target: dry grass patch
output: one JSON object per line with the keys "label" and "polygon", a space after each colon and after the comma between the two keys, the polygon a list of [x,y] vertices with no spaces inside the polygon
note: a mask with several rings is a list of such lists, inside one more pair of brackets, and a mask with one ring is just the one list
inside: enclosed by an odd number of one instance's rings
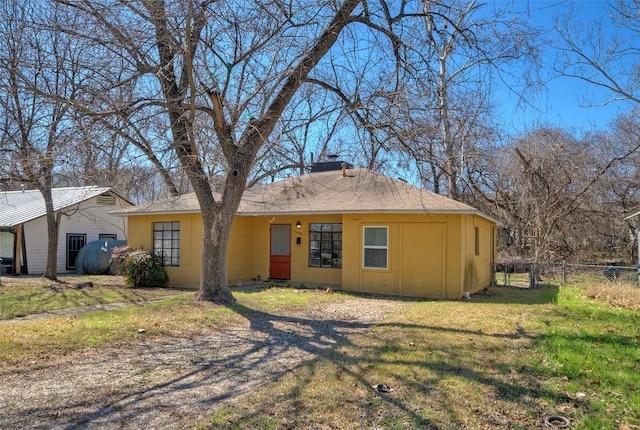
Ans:
{"label": "dry grass patch", "polygon": [[640,310],[640,287],[636,284],[632,284],[620,282],[612,282],[610,283],[599,283],[591,284],[586,287],[586,294],[588,298],[601,301],[606,302],[615,307],[636,310]]}
{"label": "dry grass patch", "polygon": [[[194,300],[194,292],[181,292],[174,290],[164,290],[175,296],[164,300],[142,306],[135,305],[136,300],[131,299],[133,306],[117,310],[89,312],[71,316],[55,316],[37,320],[0,323],[0,364],[14,365],[22,363],[34,364],[41,360],[54,360],[83,349],[136,343],[140,337],[149,338],[184,337],[201,334],[206,331],[215,331],[232,324],[246,323],[247,317],[236,311],[244,305],[226,307]],[[323,290],[303,290],[272,288],[247,292],[239,291],[233,292],[239,301],[253,309],[284,312],[302,308],[311,304],[345,300],[345,296],[327,293]],[[41,292],[42,281],[38,278],[29,290],[38,297],[49,297],[49,291]],[[125,287],[120,293],[139,294]],[[105,287],[96,287],[95,295]],[[144,288],[140,294],[152,293]],[[100,300],[106,300],[104,294]],[[124,296],[118,296],[124,301]]]}
{"label": "dry grass patch", "polygon": [[67,274],[59,276],[57,281],[52,281],[41,276],[32,275],[10,276],[2,276],[0,279],[2,283],[0,290],[6,292],[31,288],[35,288],[57,286],[62,287],[67,286],[71,286],[78,283],[91,282],[97,286],[104,286],[125,287],[126,285],[123,276],[101,275],[84,275]]}
{"label": "dry grass patch", "polygon": [[158,338],[178,336],[188,336],[241,318],[230,309],[203,302],[194,302],[193,293],[184,293],[178,296],[143,306],[136,306],[110,311],[94,311],[72,316],[58,316],[50,318],[0,324],[0,362],[9,365],[25,364],[32,365],[42,360],[51,361],[63,359],[69,354],[88,348],[92,348],[121,345],[125,347],[131,343],[136,343],[140,337],[149,338]]}
{"label": "dry grass patch", "polygon": [[[208,381],[211,373],[234,382],[221,396],[243,393],[231,402],[213,401],[191,417],[214,410],[213,415],[194,424],[197,428],[226,429],[292,429],[303,428],[326,429],[491,429],[498,428],[521,429],[544,428],[544,419],[551,415],[562,415],[571,420],[571,428],[633,428],[640,425],[640,371],[640,316],[636,310],[611,306],[608,302],[591,299],[585,287],[545,287],[534,290],[494,288],[463,301],[424,301],[277,288],[234,293],[239,304],[227,307],[194,301],[191,293],[146,306],[27,323],[0,325],[0,367],[30,372],[29,366],[82,358],[82,350],[91,347],[92,357],[102,354],[101,346],[115,346],[112,351],[135,351],[140,338],[149,339],[164,352],[165,345],[181,345],[178,359],[163,360],[158,370],[135,373],[165,387],[164,378],[196,370]],[[228,340],[229,356],[211,357],[221,340]],[[193,340],[214,336],[217,340],[201,351]],[[182,393],[176,389],[176,397],[163,400],[174,408]],[[204,399],[210,398],[213,385],[205,388]],[[188,397],[188,402],[203,404],[202,398]]]}
{"label": "dry grass patch", "polygon": [[302,308],[307,307],[311,304],[320,304],[341,301],[345,300],[348,296],[347,294],[337,293],[329,288],[302,288],[280,287],[268,287],[266,288],[256,288],[251,290],[240,292],[234,292],[234,295],[241,300],[242,304],[256,309],[267,310],[274,312],[279,312],[294,311]]}
{"label": "dry grass patch", "polygon": [[[545,326],[532,315],[549,311],[554,306],[549,299],[539,299],[546,294],[531,292],[531,301],[524,295],[526,302],[540,302],[529,306],[510,304],[516,299],[506,290],[468,302],[423,301],[410,304],[408,309],[348,338],[313,361],[304,364],[278,381],[254,394],[240,405],[224,409],[202,424],[201,428],[270,428],[275,429],[298,428],[341,429],[382,428],[386,429],[523,428],[538,428],[544,420],[549,398],[555,399],[557,394],[545,392],[522,356],[533,353],[533,343],[537,332]],[[488,300],[507,302],[497,306]]]}
{"label": "dry grass patch", "polygon": [[320,429],[493,429],[498,428],[521,429],[545,428],[545,418],[558,415],[568,418],[572,428],[640,428],[640,396],[634,388],[640,383],[638,313],[587,299],[584,288],[544,286],[538,290],[495,288],[474,296],[471,301],[427,301],[415,303],[366,330],[352,334],[311,362],[305,363],[231,407],[224,408],[196,427],[211,429],[235,429],[254,428],[277,429],[309,428]]}

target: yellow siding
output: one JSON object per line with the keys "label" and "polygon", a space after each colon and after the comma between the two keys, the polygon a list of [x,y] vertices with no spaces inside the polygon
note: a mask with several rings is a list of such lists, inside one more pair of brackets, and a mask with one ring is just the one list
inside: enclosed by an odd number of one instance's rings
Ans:
{"label": "yellow siding", "polygon": [[[346,290],[359,292],[382,293],[435,298],[460,298],[466,292],[475,292],[489,285],[495,245],[494,224],[486,219],[472,215],[388,214],[364,214],[279,216],[239,216],[234,220],[229,243],[227,269],[230,284],[250,280],[258,276],[263,280],[269,279],[270,235],[270,224],[287,224],[291,226],[291,285],[308,284],[323,284],[340,285]],[[199,286],[202,249],[202,222],[199,214],[174,214],[176,215],[134,216],[129,218],[129,246],[152,250],[152,222],[180,221],[181,233],[181,266],[167,268],[171,286]],[[309,223],[342,223],[342,244],[343,254],[342,269],[309,267]],[[388,267],[384,269],[363,269],[363,230],[365,226],[388,226]],[[479,254],[476,255],[475,227],[478,228]],[[300,231],[294,226],[298,220],[302,225]]]}
{"label": "yellow siding", "polygon": [[[382,214],[369,214],[344,215],[343,220],[345,260],[343,266],[343,279],[342,286],[345,290],[438,298],[460,298],[463,293],[465,278],[463,267],[465,252],[462,229],[465,215],[405,214]],[[363,230],[364,226],[385,226],[389,227],[388,259],[388,269],[368,269],[362,267],[363,249]]]}
{"label": "yellow siding", "polygon": [[430,223],[426,224],[408,223],[400,226],[402,234],[399,254],[400,264],[399,282],[400,286],[400,294],[410,296],[445,297],[446,263],[446,223]]}
{"label": "yellow siding", "polygon": [[202,222],[200,214],[171,214],[169,215],[135,216],[129,217],[128,234],[127,244],[131,247],[136,249],[141,248],[149,251],[153,250],[153,222],[180,222],[180,267],[166,267],[171,286],[190,287],[197,287],[200,282],[200,275],[202,248]]}
{"label": "yellow siding", "polygon": [[[304,283],[314,283],[323,284],[340,285],[342,278],[342,268],[329,268],[309,267],[309,225],[312,223],[341,223],[342,215],[325,215],[323,216],[309,216],[299,217],[294,221],[292,217],[292,222],[294,232],[292,236],[294,244],[292,247],[292,280],[298,281]],[[295,224],[298,220],[301,222],[302,226],[299,232],[295,230]],[[297,246],[295,237],[300,237],[301,244]],[[343,238],[343,248],[344,246],[344,236]]]}
{"label": "yellow siding", "polygon": [[253,257],[254,241],[253,226],[251,220],[243,217],[235,217],[232,226],[227,253],[227,276],[230,283],[234,284],[240,281],[252,279],[257,275],[253,273]]}
{"label": "yellow siding", "polygon": [[464,219],[468,216],[462,215],[451,215],[447,217],[447,237],[446,241],[447,245],[447,256],[445,261],[447,276],[445,290],[444,298],[462,298],[464,281],[464,274],[463,267],[464,263],[463,232],[462,233]]}
{"label": "yellow siding", "polygon": [[[491,265],[494,261],[495,238],[494,235],[494,224],[483,218],[476,216],[466,216],[464,227],[465,235],[465,251],[464,292],[477,292],[490,285],[491,281]],[[478,241],[478,253],[476,256],[476,240]],[[478,237],[476,239],[476,230]]]}
{"label": "yellow siding", "polygon": [[[326,215],[324,216],[276,216],[236,217],[236,219],[249,219],[253,226],[253,270],[251,279],[259,275],[265,281],[269,276],[270,238],[270,224],[289,224],[291,228],[291,274],[292,284],[313,283],[340,285],[342,277],[340,268],[323,268],[309,267],[309,223],[341,223],[341,215]],[[302,224],[299,232],[295,226],[299,220]],[[300,244],[297,244],[297,238],[300,238]]]}
{"label": "yellow siding", "polygon": [[[188,287],[198,288],[200,282],[202,251],[202,236],[203,226],[200,214],[173,214],[169,215],[137,216],[129,217],[128,245],[134,248],[153,250],[153,222],[180,221],[180,267],[166,267],[171,286]],[[227,269],[229,279],[234,281],[252,279],[252,256],[251,252],[253,240],[250,220],[236,218],[232,226],[227,258]]]}

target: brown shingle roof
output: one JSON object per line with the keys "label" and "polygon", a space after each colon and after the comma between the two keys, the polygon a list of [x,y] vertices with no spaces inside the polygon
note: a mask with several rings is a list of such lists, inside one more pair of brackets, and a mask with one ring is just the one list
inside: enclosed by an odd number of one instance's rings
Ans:
{"label": "brown shingle roof", "polygon": [[200,208],[195,193],[189,193],[157,201],[153,201],[140,205],[125,209],[112,212],[110,213],[117,215],[127,215],[125,216],[136,215],[165,214],[180,213],[200,213]]}
{"label": "brown shingle roof", "polygon": [[302,213],[386,212],[466,212],[475,210],[469,206],[437,194],[413,186],[409,184],[366,169],[350,169],[344,178],[341,171],[333,171],[313,173],[297,177],[292,177],[282,181],[253,188],[246,191],[239,209],[239,213],[248,215],[267,214]]}
{"label": "brown shingle roof", "polygon": [[[238,210],[238,215],[243,216],[257,215],[363,213],[475,213],[486,218],[491,219],[470,206],[435,193],[415,187],[409,184],[366,169],[350,169],[343,178],[341,171],[316,172],[268,184],[253,187],[245,191]],[[199,207],[195,194],[191,193],[117,212],[124,215],[132,215],[199,212]]]}

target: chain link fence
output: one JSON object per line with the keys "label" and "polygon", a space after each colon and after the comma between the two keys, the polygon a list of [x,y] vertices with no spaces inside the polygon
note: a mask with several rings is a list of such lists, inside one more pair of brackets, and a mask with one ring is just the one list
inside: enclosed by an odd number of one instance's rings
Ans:
{"label": "chain link fence", "polygon": [[529,262],[521,261],[511,262],[497,263],[493,265],[493,284],[497,286],[509,286],[523,288],[532,288],[530,274],[533,270],[534,264]]}
{"label": "chain link fence", "polygon": [[563,262],[542,262],[536,263],[524,261],[497,263],[493,265],[493,285],[526,288],[534,288],[545,283],[562,284],[570,283],[579,284],[598,283],[602,284],[611,283],[623,283],[640,285],[640,266],[627,266],[615,264],[602,265],[598,264],[570,264]]}

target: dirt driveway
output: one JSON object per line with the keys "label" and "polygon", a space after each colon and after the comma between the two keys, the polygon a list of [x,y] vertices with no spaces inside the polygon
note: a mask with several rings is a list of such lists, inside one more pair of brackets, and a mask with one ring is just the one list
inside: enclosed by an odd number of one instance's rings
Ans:
{"label": "dirt driveway", "polygon": [[102,349],[69,356],[48,365],[40,361],[36,364],[0,370],[0,429],[32,428],[99,429],[182,428],[229,402],[236,401],[242,396],[267,383],[277,383],[278,378],[326,350],[335,347],[353,335],[368,329],[371,325],[408,304],[400,301],[360,297],[329,305],[325,303],[294,313],[278,315],[252,310],[246,311],[246,322],[197,336],[168,338],[134,344],[124,349]]}

